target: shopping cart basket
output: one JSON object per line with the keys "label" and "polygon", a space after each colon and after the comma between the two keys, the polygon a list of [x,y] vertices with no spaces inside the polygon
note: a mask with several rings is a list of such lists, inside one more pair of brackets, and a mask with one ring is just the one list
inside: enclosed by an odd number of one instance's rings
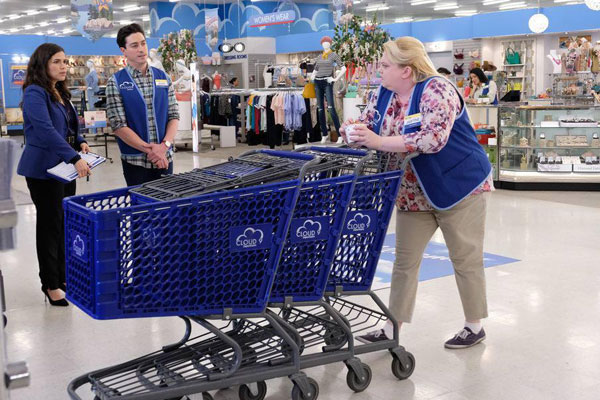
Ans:
{"label": "shopping cart basket", "polygon": [[[288,375],[294,383],[294,391],[310,397],[312,388],[309,380],[299,370],[299,349],[295,341],[279,326],[278,317],[264,312],[280,254],[299,192],[299,185],[306,169],[320,160],[310,156],[283,152],[279,156],[305,161],[296,173],[297,180],[202,195],[190,198],[142,204],[133,204],[127,189],[69,198],[65,202],[68,299],[94,318],[103,319],[179,315],[186,321],[186,333],[180,342],[163,348],[161,352],[88,374],[74,380],[67,388],[71,397],[78,400],[76,389],[88,382],[99,399],[160,399],[200,392],[276,376]],[[238,342],[207,321],[208,317],[228,320],[238,317],[257,318],[271,329],[269,338],[246,334],[241,337],[261,347],[255,350],[249,345],[243,351]],[[210,346],[194,345],[190,320],[207,329]],[[246,375],[233,375],[245,363],[253,363],[253,369],[245,369]],[[283,358],[278,369],[269,367],[277,357]],[[280,350],[273,356],[269,355],[276,346]],[[196,389],[203,382],[201,391]]]}

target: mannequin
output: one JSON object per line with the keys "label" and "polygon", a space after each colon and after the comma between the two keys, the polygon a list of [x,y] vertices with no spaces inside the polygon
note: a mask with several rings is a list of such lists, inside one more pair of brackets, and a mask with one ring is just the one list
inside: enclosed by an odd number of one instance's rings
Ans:
{"label": "mannequin", "polygon": [[263,75],[264,83],[265,81],[264,87],[267,88],[271,87],[273,83],[273,70],[271,65],[266,65],[263,71]]}
{"label": "mannequin", "polygon": [[[340,79],[346,71],[346,67],[342,65],[341,60],[337,54],[331,51],[332,38],[328,36],[324,36],[321,40],[321,44],[323,48],[323,52],[317,59],[315,65],[315,70],[311,74],[310,78],[314,81],[318,107],[318,117],[321,129],[322,139],[322,143],[326,143],[329,139],[329,135],[326,120],[324,100],[327,99],[327,107],[336,129],[339,134],[340,123],[334,106],[333,89],[334,82]],[[340,69],[334,76],[336,66]]]}
{"label": "mannequin", "polygon": [[86,108],[91,111],[95,110],[95,104],[98,100],[95,94],[99,91],[98,82],[98,75],[94,63],[91,59],[86,62],[86,65],[89,71],[85,78],[86,84],[86,95],[88,103]]}
{"label": "mannequin", "polygon": [[157,49],[152,48],[149,52],[149,65],[156,68],[161,70],[164,71],[164,66],[163,66],[159,56],[158,55]]}
{"label": "mannequin", "polygon": [[591,50],[591,56],[592,60],[591,71],[595,73],[600,72],[600,41],[597,41],[596,43]]}
{"label": "mannequin", "polygon": [[222,76],[223,75],[219,74],[218,70],[215,70],[214,74],[212,76],[213,82],[213,86],[215,90],[220,90],[221,88],[221,82]]}
{"label": "mannequin", "polygon": [[555,49],[552,49],[548,55],[547,54],[547,58],[551,61],[553,68],[553,73],[556,74],[560,74],[562,71],[562,67],[561,58],[557,53]]}
{"label": "mannequin", "polygon": [[180,59],[176,61],[175,67],[180,76],[174,83],[174,86],[179,89],[178,91],[182,92],[186,92],[191,90],[191,77],[192,75],[190,70],[186,66],[184,60]]}

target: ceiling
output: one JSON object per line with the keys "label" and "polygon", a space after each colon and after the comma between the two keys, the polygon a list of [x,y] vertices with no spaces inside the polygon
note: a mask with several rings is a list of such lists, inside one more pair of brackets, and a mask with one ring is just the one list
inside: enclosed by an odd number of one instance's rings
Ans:
{"label": "ceiling", "polygon": [[[522,3],[522,8],[535,8],[538,4],[538,0],[438,0],[423,4],[426,0],[355,0],[354,13],[369,18],[376,13],[378,20],[384,23],[403,22],[407,19],[416,21],[430,19],[454,17],[461,13],[481,13],[501,11],[501,7],[518,3]],[[0,34],[37,34],[60,35],[78,35],[72,29],[70,21],[70,0],[0,0]],[[127,24],[132,21],[141,23],[149,32],[148,4],[157,0],[113,0],[116,31],[120,25]],[[541,7],[549,7],[568,4],[581,4],[583,0],[539,0]],[[238,0],[202,0],[195,3],[217,4],[230,3]],[[296,2],[320,3],[324,4],[331,3],[331,0],[299,0]],[[125,6],[140,6],[132,11],[124,11]],[[382,5],[384,9],[369,11],[372,6]],[[444,10],[436,9],[445,6],[452,7]],[[496,4],[485,4],[491,2]]]}

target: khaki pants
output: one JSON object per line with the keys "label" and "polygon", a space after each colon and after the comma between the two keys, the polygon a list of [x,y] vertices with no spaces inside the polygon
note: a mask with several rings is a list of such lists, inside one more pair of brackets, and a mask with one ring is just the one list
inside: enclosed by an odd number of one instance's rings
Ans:
{"label": "khaki pants", "polygon": [[485,227],[486,207],[489,192],[470,196],[452,208],[446,211],[410,212],[397,211],[396,228],[396,255],[392,277],[390,300],[390,311],[399,322],[410,322],[414,309],[417,290],[419,269],[425,248],[435,231],[439,226],[443,234],[455,272],[455,276],[466,320],[475,320],[487,317],[486,289],[483,262],[483,244]]}

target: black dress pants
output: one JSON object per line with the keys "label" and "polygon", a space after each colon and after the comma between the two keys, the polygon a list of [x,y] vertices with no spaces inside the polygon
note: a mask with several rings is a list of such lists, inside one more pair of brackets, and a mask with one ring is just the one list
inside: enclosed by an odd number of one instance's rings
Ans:
{"label": "black dress pants", "polygon": [[57,289],[65,280],[65,245],[64,216],[62,202],[65,197],[74,196],[76,189],[76,181],[65,184],[52,179],[39,179],[26,177],[26,182],[37,213],[36,224],[36,246],[39,269],[39,274],[43,288],[52,290]]}

